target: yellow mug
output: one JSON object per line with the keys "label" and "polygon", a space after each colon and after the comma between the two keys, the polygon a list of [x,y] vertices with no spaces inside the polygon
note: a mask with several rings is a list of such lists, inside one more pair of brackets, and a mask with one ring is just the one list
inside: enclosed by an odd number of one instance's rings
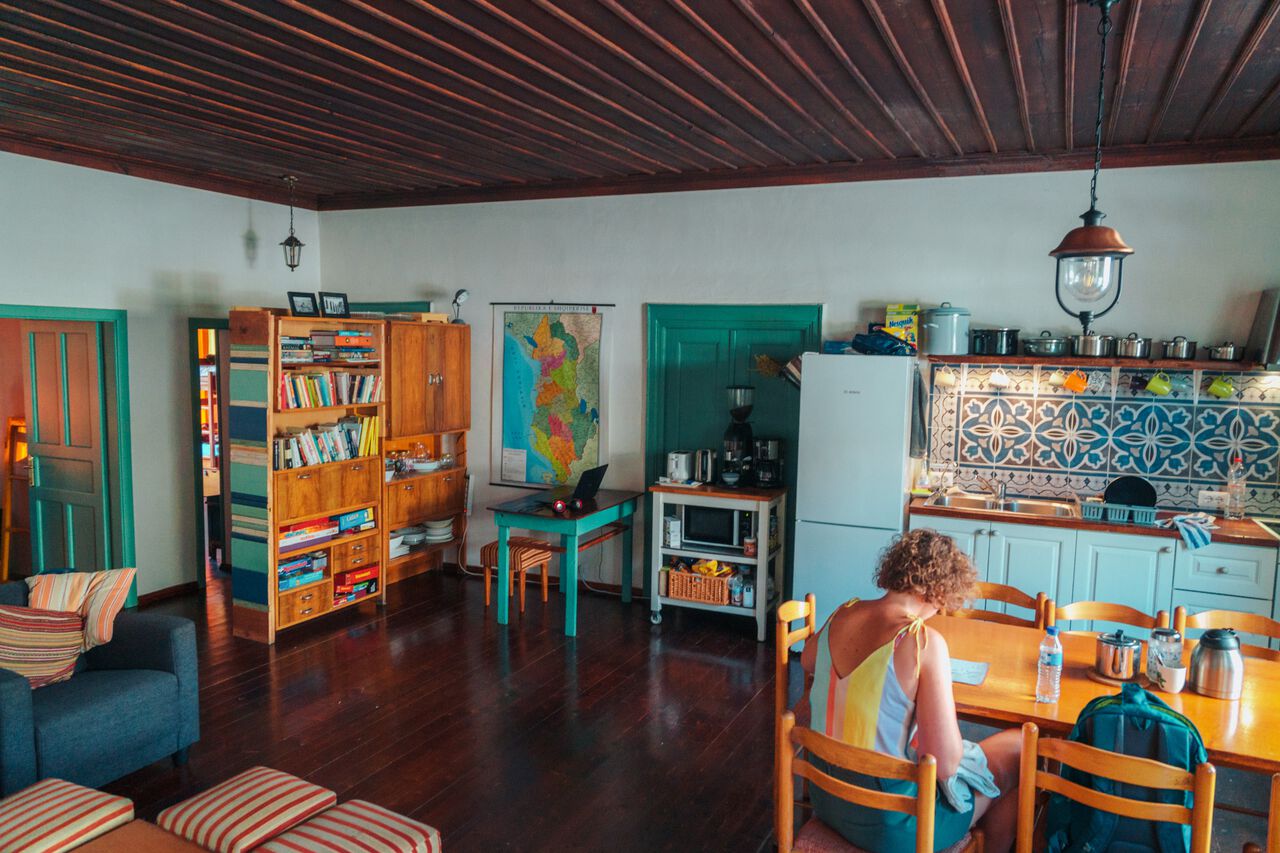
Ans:
{"label": "yellow mug", "polygon": [[1075,369],[1065,377],[1063,384],[1066,388],[1074,393],[1080,393],[1086,390],[1089,384],[1088,376],[1079,369]]}
{"label": "yellow mug", "polygon": [[1145,386],[1147,391],[1158,396],[1164,396],[1169,394],[1173,388],[1169,376],[1163,372],[1156,372],[1150,379]]}
{"label": "yellow mug", "polygon": [[1234,383],[1230,377],[1224,376],[1217,376],[1209,385],[1206,390],[1210,394],[1221,399],[1225,399],[1234,395],[1235,391]]}

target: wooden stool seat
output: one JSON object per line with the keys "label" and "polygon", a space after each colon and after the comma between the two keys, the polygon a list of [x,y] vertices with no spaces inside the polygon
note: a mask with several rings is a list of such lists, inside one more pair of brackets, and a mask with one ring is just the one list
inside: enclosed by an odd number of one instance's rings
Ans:
{"label": "wooden stool seat", "polygon": [[[519,589],[519,607],[523,614],[525,607],[525,591],[528,569],[540,566],[542,600],[545,604],[548,599],[549,567],[553,552],[547,542],[529,537],[508,537],[508,555],[512,581],[511,590]],[[492,541],[481,548],[481,563],[484,571],[485,597],[485,606],[489,607],[491,600],[491,583],[493,573],[497,571],[499,563],[499,542]]]}

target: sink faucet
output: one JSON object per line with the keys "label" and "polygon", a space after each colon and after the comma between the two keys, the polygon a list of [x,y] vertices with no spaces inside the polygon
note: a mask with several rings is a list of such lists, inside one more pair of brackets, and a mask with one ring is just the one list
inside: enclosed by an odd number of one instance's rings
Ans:
{"label": "sink faucet", "polygon": [[990,493],[996,500],[1003,503],[1006,498],[1006,483],[1003,481],[994,481],[980,475],[976,478]]}

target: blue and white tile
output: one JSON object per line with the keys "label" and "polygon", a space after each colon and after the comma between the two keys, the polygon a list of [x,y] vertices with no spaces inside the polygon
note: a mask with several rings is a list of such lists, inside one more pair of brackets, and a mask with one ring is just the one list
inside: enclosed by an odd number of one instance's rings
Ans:
{"label": "blue and white tile", "polygon": [[1111,466],[1116,473],[1146,476],[1186,476],[1190,465],[1195,409],[1187,404],[1136,400],[1116,403],[1112,411]]}
{"label": "blue and white tile", "polygon": [[1107,468],[1111,417],[1110,404],[1097,398],[1055,399],[1037,400],[1033,430],[1034,442],[1033,463],[1037,468],[1096,471]]}
{"label": "blue and white tile", "polygon": [[[1193,402],[1195,398],[1195,380],[1193,371],[1158,371],[1150,369],[1124,368],[1119,371],[1115,397],[1117,401],[1132,399],[1163,401],[1171,403],[1184,402]],[[1146,389],[1146,385],[1157,372],[1163,372],[1170,380],[1171,390],[1167,395],[1159,395]]]}
{"label": "blue and white tile", "polygon": [[1194,510],[1196,506],[1199,488],[1185,478],[1165,478],[1153,477],[1148,479],[1156,491],[1156,506],[1163,509],[1177,509]]}
{"label": "blue and white tile", "polygon": [[1009,396],[965,395],[962,401],[959,420],[958,460],[960,464],[1001,465],[1027,466],[1031,463],[1033,399]]}
{"label": "blue and white tile", "polygon": [[1197,478],[1225,481],[1231,460],[1236,454],[1242,458],[1249,481],[1274,487],[1277,480],[1277,455],[1280,451],[1280,410],[1267,407],[1202,405],[1197,407],[1193,448],[1192,475]]}
{"label": "blue and white tile", "polygon": [[[1023,366],[992,364],[969,364],[965,372],[964,383],[965,393],[991,394],[998,393],[1002,394],[1029,395],[1035,393],[1035,368],[1031,366]],[[1006,385],[992,384],[992,375],[1002,371],[1009,381]]]}
{"label": "blue and white tile", "polygon": [[928,459],[930,467],[939,468],[955,462],[956,456],[956,417],[959,404],[959,397],[956,387],[948,388],[935,387],[931,393],[929,431],[929,448]]}

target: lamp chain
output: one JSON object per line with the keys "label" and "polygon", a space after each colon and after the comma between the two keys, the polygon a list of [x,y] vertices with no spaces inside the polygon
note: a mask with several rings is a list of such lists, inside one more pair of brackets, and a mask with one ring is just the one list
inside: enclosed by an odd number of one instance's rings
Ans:
{"label": "lamp chain", "polygon": [[[289,186],[289,190],[290,194],[289,198],[290,222],[289,232],[291,236],[294,235],[294,191],[296,182],[296,178],[292,176],[287,176],[286,180]],[[1096,169],[1095,171],[1095,181],[1096,179]]]}
{"label": "lamp chain", "polygon": [[1095,154],[1090,193],[1090,211],[1096,211],[1097,183],[1101,165],[1102,153],[1102,133],[1104,114],[1105,86],[1105,78],[1108,36],[1112,28],[1112,21],[1109,15],[1109,7],[1117,0],[1096,0],[1101,10],[1101,19],[1097,30],[1101,37],[1099,75],[1097,98],[1097,111],[1095,125]]}

